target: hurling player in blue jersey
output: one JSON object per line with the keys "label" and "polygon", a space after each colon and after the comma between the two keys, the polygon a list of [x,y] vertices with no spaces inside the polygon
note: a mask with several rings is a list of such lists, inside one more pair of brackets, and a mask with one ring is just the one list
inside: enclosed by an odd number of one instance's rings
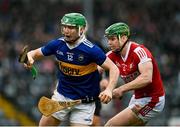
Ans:
{"label": "hurling player in blue jersey", "polygon": [[[69,101],[77,99],[85,99],[84,103],[75,106],[55,113],[51,117],[42,116],[42,117],[39,123],[40,126],[44,126],[46,125],[53,126],[59,125],[66,117],[70,112],[70,118],[69,118],[71,125],[80,126],[91,125],[92,123],[95,107],[94,101],[99,97],[101,102],[108,103],[112,98],[112,91],[115,87],[119,75],[119,71],[115,64],[108,58],[100,48],[92,43],[86,39],[85,34],[87,27],[87,23],[86,19],[82,14],[78,13],[68,13],[63,16],[61,20],[61,31],[64,36],[60,38],[49,41],[46,45],[39,48],[31,51],[27,53],[28,59],[28,64],[25,64],[25,67],[31,68],[35,60],[36,60],[44,56],[54,55],[57,59],[59,68],[58,81],[57,89],[54,91],[54,95],[52,97],[53,100],[62,101]],[[97,67],[98,65],[107,70],[109,70],[110,77],[109,79],[109,83],[107,87],[104,91],[100,92],[100,88],[99,84],[100,80],[100,76]]]}

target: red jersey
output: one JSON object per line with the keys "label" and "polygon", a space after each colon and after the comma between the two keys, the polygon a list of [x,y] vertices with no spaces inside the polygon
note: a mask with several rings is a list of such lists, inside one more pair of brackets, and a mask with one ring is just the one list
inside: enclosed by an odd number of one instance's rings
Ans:
{"label": "red jersey", "polygon": [[135,90],[135,98],[150,97],[156,97],[163,96],[165,92],[164,91],[163,85],[159,70],[156,62],[149,50],[142,45],[132,42],[130,42],[128,46],[128,48],[125,57],[122,57],[118,52],[118,54],[114,52],[110,51],[107,55],[116,65],[119,69],[121,78],[123,79],[125,83],[127,83],[133,80],[138,76],[140,75],[140,73],[138,69],[138,65],[148,61],[152,61],[153,67],[153,72],[152,83],[151,83],[144,87],[139,89]]}

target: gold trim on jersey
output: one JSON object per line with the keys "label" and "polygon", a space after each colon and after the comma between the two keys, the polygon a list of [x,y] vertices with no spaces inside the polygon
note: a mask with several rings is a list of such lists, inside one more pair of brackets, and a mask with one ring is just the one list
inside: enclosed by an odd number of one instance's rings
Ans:
{"label": "gold trim on jersey", "polygon": [[92,63],[87,65],[76,65],[60,61],[58,61],[59,68],[61,71],[62,72],[66,75],[71,76],[83,76],[91,73],[97,70],[97,65],[96,63]]}

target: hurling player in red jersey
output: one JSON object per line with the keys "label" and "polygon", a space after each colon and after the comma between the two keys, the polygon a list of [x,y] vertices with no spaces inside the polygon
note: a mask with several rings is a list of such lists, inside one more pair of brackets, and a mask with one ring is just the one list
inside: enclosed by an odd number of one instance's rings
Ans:
{"label": "hurling player in red jersey", "polygon": [[125,109],[110,119],[104,126],[111,126],[134,125],[145,125],[152,118],[156,116],[163,110],[165,102],[165,94],[159,70],[156,62],[150,51],[145,47],[135,42],[129,40],[130,32],[129,26],[121,22],[110,25],[105,31],[105,38],[107,36],[108,44],[111,49],[106,55],[116,64],[120,72],[120,76],[124,81],[126,83],[113,90],[113,97],[118,98],[122,97],[124,93],[130,91],[135,91],[129,103],[129,106]]}

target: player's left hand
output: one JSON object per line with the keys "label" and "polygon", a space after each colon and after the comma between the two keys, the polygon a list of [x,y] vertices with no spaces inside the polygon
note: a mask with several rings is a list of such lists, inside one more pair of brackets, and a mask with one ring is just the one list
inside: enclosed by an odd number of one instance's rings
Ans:
{"label": "player's left hand", "polygon": [[105,90],[100,93],[99,97],[101,102],[105,103],[106,104],[110,102],[112,98],[112,91],[108,88],[105,89]]}

